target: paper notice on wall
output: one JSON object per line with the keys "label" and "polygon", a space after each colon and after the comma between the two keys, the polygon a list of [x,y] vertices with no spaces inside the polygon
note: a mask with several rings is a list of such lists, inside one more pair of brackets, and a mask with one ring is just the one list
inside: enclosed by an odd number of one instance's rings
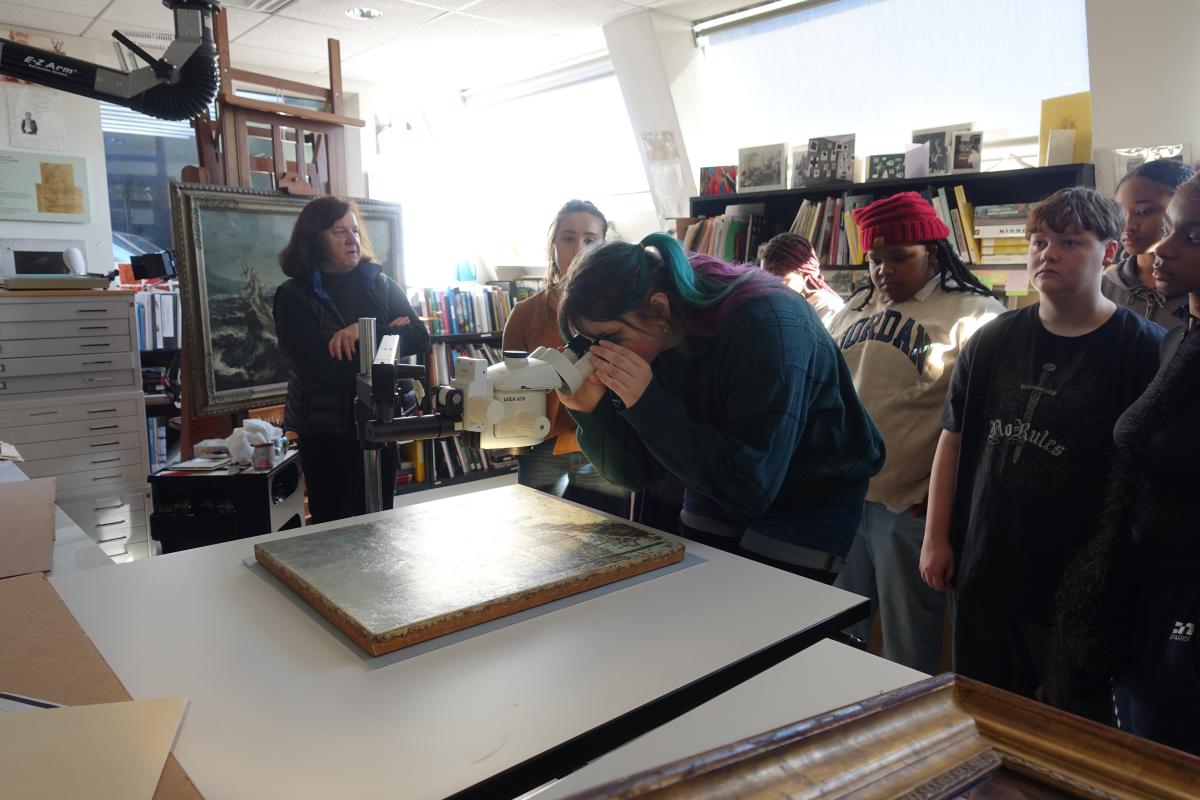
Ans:
{"label": "paper notice on wall", "polygon": [[688,216],[688,194],[680,161],[660,162],[648,164],[652,193],[658,214],[662,219],[670,219]]}
{"label": "paper notice on wall", "polygon": [[58,93],[16,84],[7,86],[7,96],[10,144],[15,147],[51,151],[61,151],[65,149],[65,125],[61,98]]}

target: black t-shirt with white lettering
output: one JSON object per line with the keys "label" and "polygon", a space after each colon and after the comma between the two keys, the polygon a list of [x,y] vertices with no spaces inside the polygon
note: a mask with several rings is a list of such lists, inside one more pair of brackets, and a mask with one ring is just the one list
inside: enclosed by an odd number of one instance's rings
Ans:
{"label": "black t-shirt with white lettering", "polygon": [[[1161,329],[1121,307],[1097,330],[1079,337],[1057,337],[1042,326],[1036,305],[1005,315],[1002,339],[991,342],[987,375],[970,375],[987,326],[970,341],[959,358],[947,398],[941,427],[962,432],[966,408],[977,422],[964,436],[960,452],[960,484],[955,504],[969,503],[969,517],[958,548],[955,586],[960,598],[1037,620],[1048,620],[1053,596],[1064,568],[1078,545],[1094,531],[1103,502],[1115,421],[1154,377]],[[973,471],[972,480],[962,481],[963,470]]]}

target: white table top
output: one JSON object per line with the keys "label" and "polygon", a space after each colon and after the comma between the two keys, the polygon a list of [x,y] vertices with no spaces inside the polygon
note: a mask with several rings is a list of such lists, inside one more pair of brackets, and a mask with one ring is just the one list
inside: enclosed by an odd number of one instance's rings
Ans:
{"label": "white table top", "polygon": [[[52,568],[49,575],[58,576],[76,571],[116,565],[89,536],[60,509],[56,505],[55,512],[55,538],[52,553]],[[21,471],[18,464],[10,461],[0,461],[0,482],[28,480],[27,476]]]}
{"label": "white table top", "polygon": [[[269,577],[243,564],[253,543],[297,534],[287,531],[129,563],[116,570],[94,570],[52,578],[53,586],[134,698],[181,696],[191,700],[174,752],[205,798],[443,797],[461,791],[763,649],[830,620],[863,602],[858,596],[689,542],[688,550],[700,563],[639,581],[635,578],[584,602],[550,604],[534,616],[377,669]],[[405,514],[401,508],[377,516]]]}
{"label": "white table top", "polygon": [[866,699],[929,677],[922,673],[830,640],[824,640],[693,710],[602,757],[565,778],[529,796],[530,800],[557,800],[588,789]]}

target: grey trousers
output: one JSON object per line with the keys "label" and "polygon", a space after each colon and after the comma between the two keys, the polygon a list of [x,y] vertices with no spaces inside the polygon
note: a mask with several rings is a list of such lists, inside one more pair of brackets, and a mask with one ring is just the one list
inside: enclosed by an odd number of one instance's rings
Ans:
{"label": "grey trousers", "polygon": [[[873,616],[877,608],[880,615],[884,658],[926,673],[935,674],[939,668],[942,645],[946,595],[929,587],[919,576],[919,561],[925,523],[924,517],[913,517],[908,511],[897,515],[879,503],[867,502],[860,526],[845,565],[835,581],[834,586],[870,598]],[[847,631],[865,641],[869,635],[871,619],[851,627]]]}

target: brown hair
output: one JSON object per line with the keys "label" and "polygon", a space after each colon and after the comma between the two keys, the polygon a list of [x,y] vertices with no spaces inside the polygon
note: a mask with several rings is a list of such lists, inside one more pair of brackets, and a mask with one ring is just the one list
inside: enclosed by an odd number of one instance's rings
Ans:
{"label": "brown hair", "polygon": [[1033,208],[1029,213],[1026,224],[1026,239],[1038,230],[1048,229],[1061,234],[1073,225],[1082,230],[1092,232],[1103,242],[1117,240],[1125,223],[1125,212],[1115,200],[1105,197],[1092,188],[1072,187],[1059,190]]}
{"label": "brown hair", "polygon": [[607,235],[608,223],[606,218],[592,202],[584,200],[573,199],[566,202],[559,210],[549,230],[547,249],[548,266],[547,283],[552,286],[562,280],[569,265],[558,266],[555,261],[554,242],[560,227],[566,216],[575,213],[587,213],[597,218],[601,223],[601,231],[602,237]]}
{"label": "brown hair", "polygon": [[362,261],[370,260],[373,256],[360,210],[354,200],[335,196],[323,196],[313,200],[304,207],[298,216],[288,243],[278,256],[278,261],[284,273],[292,278],[305,279],[318,269],[325,256],[321,235],[349,212],[354,214],[360,225],[360,249]]}

